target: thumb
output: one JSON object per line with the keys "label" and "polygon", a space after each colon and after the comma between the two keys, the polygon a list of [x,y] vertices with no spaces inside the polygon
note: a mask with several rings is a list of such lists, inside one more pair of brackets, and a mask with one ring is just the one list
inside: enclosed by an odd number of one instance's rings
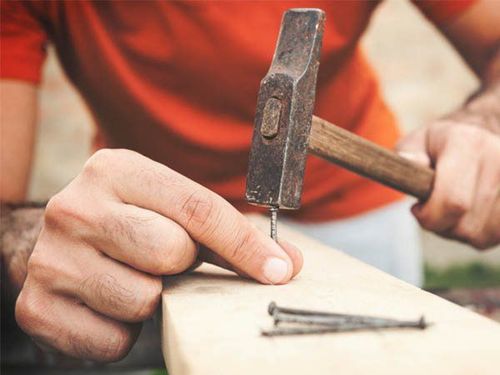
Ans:
{"label": "thumb", "polygon": [[[210,263],[234,272],[243,277],[249,278],[250,276],[243,270],[231,264],[218,254],[210,250],[206,247],[202,245],[199,245],[199,251],[198,262],[193,265],[187,272],[191,271],[198,267],[203,262]],[[301,251],[296,247],[287,241],[280,239],[279,244],[291,259],[293,266],[293,270],[292,277],[295,277],[300,271],[303,265],[303,257]]]}
{"label": "thumb", "polygon": [[418,164],[426,166],[431,166],[431,159],[427,152],[426,141],[426,131],[421,129],[412,132],[401,139],[396,146],[396,152],[401,156]]}

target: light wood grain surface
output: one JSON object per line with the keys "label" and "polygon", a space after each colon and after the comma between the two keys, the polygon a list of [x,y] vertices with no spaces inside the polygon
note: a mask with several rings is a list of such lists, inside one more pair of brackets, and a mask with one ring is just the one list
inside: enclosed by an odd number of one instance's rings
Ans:
{"label": "light wood grain surface", "polygon": [[[302,248],[305,260],[304,269],[294,281],[284,286],[263,286],[207,264],[190,274],[165,278],[162,306],[163,352],[170,375],[193,374],[418,374],[498,374],[500,370],[500,325],[492,321],[405,283],[339,252],[281,226],[278,234]],[[267,305],[272,299],[280,305],[358,314],[368,314],[392,317],[399,319],[416,319],[422,314],[434,325],[423,331],[401,330],[271,338],[260,336],[260,330],[273,324],[267,313]],[[253,221],[267,231],[268,220],[252,216]]]}

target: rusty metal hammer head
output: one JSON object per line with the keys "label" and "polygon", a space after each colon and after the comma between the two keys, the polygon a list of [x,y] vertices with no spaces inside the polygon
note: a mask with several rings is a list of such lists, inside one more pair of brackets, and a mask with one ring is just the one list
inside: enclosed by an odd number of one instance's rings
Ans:
{"label": "rusty metal hammer head", "polygon": [[323,11],[318,9],[290,9],[284,14],[277,44],[270,70],[261,82],[257,105],[247,179],[246,198],[249,203],[262,206],[290,209],[299,209],[308,143],[314,105],[316,82],[325,16]]}

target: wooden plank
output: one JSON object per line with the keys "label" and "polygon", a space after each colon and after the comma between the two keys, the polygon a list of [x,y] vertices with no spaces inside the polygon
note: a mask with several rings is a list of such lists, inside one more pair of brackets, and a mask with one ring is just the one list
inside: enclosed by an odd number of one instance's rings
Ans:
{"label": "wooden plank", "polygon": [[[263,286],[207,264],[191,274],[165,278],[162,306],[163,351],[170,375],[223,374],[376,374],[498,374],[500,370],[500,325],[492,321],[403,282],[339,252],[281,226],[279,234],[303,249],[305,262],[303,270],[295,280],[284,286]],[[404,330],[270,338],[260,336],[260,328],[271,327],[271,318],[266,314],[269,301],[276,301],[279,305],[360,314],[370,314],[405,319],[416,319],[422,314],[434,325],[423,331]],[[253,221],[267,231],[268,221],[252,216]]]}

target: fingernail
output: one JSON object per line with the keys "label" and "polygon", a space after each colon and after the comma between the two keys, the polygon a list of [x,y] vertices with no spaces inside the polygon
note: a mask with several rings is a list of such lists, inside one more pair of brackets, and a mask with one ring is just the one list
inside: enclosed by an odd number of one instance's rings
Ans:
{"label": "fingernail", "polygon": [[263,268],[263,272],[265,277],[269,282],[273,284],[277,284],[283,282],[288,275],[288,264],[283,260],[279,258],[269,258],[265,263]]}

